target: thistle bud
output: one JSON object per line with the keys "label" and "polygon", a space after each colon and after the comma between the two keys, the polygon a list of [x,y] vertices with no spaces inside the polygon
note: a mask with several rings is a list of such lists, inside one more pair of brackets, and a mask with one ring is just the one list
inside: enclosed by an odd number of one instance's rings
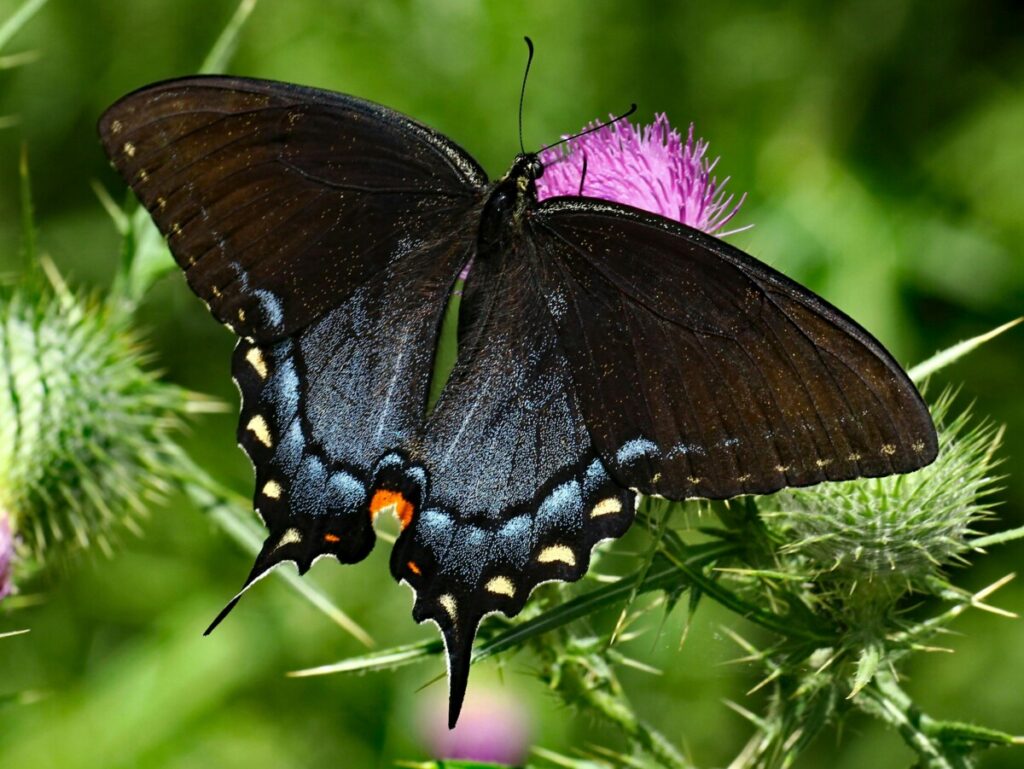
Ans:
{"label": "thistle bud", "polygon": [[55,293],[22,290],[0,298],[0,513],[0,592],[10,566],[11,532],[26,556],[39,562],[53,546],[98,546],[107,551],[111,529],[146,513],[163,492],[178,455],[172,437],[193,397],[184,390],[161,382],[143,366],[145,359],[137,337],[127,329],[126,320],[98,302],[81,300],[64,290]]}

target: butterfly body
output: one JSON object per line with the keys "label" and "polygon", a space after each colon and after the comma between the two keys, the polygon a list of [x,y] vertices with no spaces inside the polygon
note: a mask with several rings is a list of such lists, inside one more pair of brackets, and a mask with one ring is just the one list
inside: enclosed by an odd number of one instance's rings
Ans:
{"label": "butterfly body", "polygon": [[[536,584],[582,577],[596,542],[622,535],[632,522],[637,495],[724,498],[834,480],[907,472],[929,463],[937,451],[934,427],[919,394],[886,350],[855,322],[811,292],[737,249],[679,223],[620,204],[578,196],[538,200],[539,157],[526,152],[493,184],[475,161],[452,141],[404,115],[354,97],[263,80],[188,77],[151,86],[121,99],[100,118],[100,137],[115,166],[152,214],[195,293],[240,337],[231,367],[243,398],[237,438],[256,469],[255,503],[269,534],[242,591],[281,561],[294,561],[302,573],[320,556],[356,563],[373,549],[373,518],[391,510],[403,528],[391,554],[391,574],[415,589],[414,618],[437,622],[448,646],[452,721],[462,705],[475,630],[488,612],[518,613]],[[468,264],[459,321],[457,361],[435,405],[427,404],[444,307]]]}

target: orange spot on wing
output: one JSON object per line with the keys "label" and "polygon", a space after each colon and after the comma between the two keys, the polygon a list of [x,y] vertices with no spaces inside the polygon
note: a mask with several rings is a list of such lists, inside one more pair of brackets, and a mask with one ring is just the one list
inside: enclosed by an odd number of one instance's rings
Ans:
{"label": "orange spot on wing", "polygon": [[403,529],[411,523],[414,513],[414,506],[399,492],[383,489],[376,491],[370,503],[370,509],[371,519],[383,510],[391,508],[400,522]]}
{"label": "orange spot on wing", "polygon": [[336,535],[331,533],[326,533],[323,538],[327,542],[332,543],[336,543],[340,541],[340,537]]}
{"label": "orange spot on wing", "polygon": [[421,570],[418,566],[414,561],[409,561],[407,564],[408,569],[414,574],[418,576],[422,574]]}

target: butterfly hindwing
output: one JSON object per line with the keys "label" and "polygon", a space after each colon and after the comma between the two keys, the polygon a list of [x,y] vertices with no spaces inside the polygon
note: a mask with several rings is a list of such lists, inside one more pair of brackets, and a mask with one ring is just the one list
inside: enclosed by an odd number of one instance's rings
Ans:
{"label": "butterfly hindwing", "polygon": [[622,535],[633,520],[635,495],[613,482],[593,447],[569,386],[567,362],[560,349],[542,297],[534,288],[532,252],[512,252],[478,256],[467,282],[465,300],[474,322],[463,330],[457,363],[407,462],[422,469],[428,485],[423,502],[393,548],[391,564],[395,578],[409,583],[416,591],[415,619],[435,621],[441,629],[448,649],[452,719],[457,716],[465,686],[473,637],[482,618],[490,612],[518,613],[536,584],[551,580],[577,580],[587,571],[592,547],[601,540]]}
{"label": "butterfly hindwing", "polygon": [[124,97],[104,113],[99,122],[99,133],[110,159],[152,215],[192,287],[216,317],[243,336],[263,340],[282,338],[316,320],[364,285],[380,278],[379,271],[399,252],[415,253],[421,243],[438,237],[435,220],[477,198],[487,177],[471,157],[445,137],[394,111],[354,97],[282,83],[231,77],[192,77],[153,85]]}
{"label": "butterfly hindwing", "polygon": [[[382,457],[416,437],[426,408],[436,342],[446,301],[458,272],[473,254],[473,239],[454,234],[384,267],[378,280],[362,287],[315,322],[288,337],[273,341],[240,340],[235,351],[232,370],[243,400],[237,437],[257,471],[254,504],[266,523],[270,534],[247,582],[283,560],[294,560],[302,573],[318,558],[327,554],[346,564],[359,561],[371,551],[375,538],[372,523],[375,478]],[[449,216],[452,233],[464,231],[463,220],[475,216],[471,208]],[[403,490],[418,503],[418,491]]]}
{"label": "butterfly hindwing", "polygon": [[543,203],[530,221],[535,241],[549,259],[548,303],[572,369],[573,385],[593,439],[613,476],[626,486],[675,499],[696,496],[722,498],[832,480],[906,472],[931,462],[936,452],[935,433],[927,409],[910,380],[879,343],[853,321],[804,288],[729,245],[677,223],[624,206],[589,199],[561,198]]}

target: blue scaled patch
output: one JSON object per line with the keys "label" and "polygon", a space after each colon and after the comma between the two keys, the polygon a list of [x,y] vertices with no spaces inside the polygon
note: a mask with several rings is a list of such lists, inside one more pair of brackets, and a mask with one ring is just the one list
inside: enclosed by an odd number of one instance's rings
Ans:
{"label": "blue scaled patch", "polygon": [[353,510],[363,502],[366,492],[364,485],[356,478],[347,472],[339,471],[331,474],[327,484],[325,499],[325,506],[329,512],[336,512]]}
{"label": "blue scaled patch", "polygon": [[292,486],[291,501],[294,507],[306,514],[316,516],[325,513],[325,491],[327,476],[323,462],[317,456],[307,454],[302,460]]}
{"label": "blue scaled patch", "polygon": [[649,440],[644,438],[637,438],[626,442],[619,448],[616,454],[616,460],[622,464],[626,464],[643,456],[650,455],[655,455],[659,452],[656,444]]}
{"label": "blue scaled patch", "polygon": [[[428,551],[440,568],[440,572],[465,588],[480,590],[484,589],[482,575],[500,575],[517,583],[517,600],[525,600],[528,590],[519,591],[521,578],[525,577],[530,586],[537,583],[528,576],[535,559],[546,547],[557,546],[571,547],[581,574],[589,555],[591,545],[602,537],[599,526],[608,525],[603,515],[600,524],[588,517],[589,510],[603,498],[628,494],[615,485],[599,459],[593,459],[577,477],[554,486],[534,507],[503,520],[489,520],[491,516],[478,514],[473,520],[459,520],[456,515],[439,508],[429,508],[422,511],[412,532],[414,545]],[[549,561],[540,561],[540,580],[546,578]],[[629,518],[622,522],[623,531],[631,517],[624,500],[622,510]]]}
{"label": "blue scaled patch", "polygon": [[583,503],[579,482],[571,481],[558,486],[546,497],[537,510],[537,520],[542,530],[559,529],[570,531],[578,531],[583,525]]}
{"label": "blue scaled patch", "polygon": [[260,308],[263,314],[264,318],[273,329],[279,329],[283,327],[284,318],[282,305],[280,300],[275,294],[268,290],[264,289],[259,289],[254,292],[260,303]]}

